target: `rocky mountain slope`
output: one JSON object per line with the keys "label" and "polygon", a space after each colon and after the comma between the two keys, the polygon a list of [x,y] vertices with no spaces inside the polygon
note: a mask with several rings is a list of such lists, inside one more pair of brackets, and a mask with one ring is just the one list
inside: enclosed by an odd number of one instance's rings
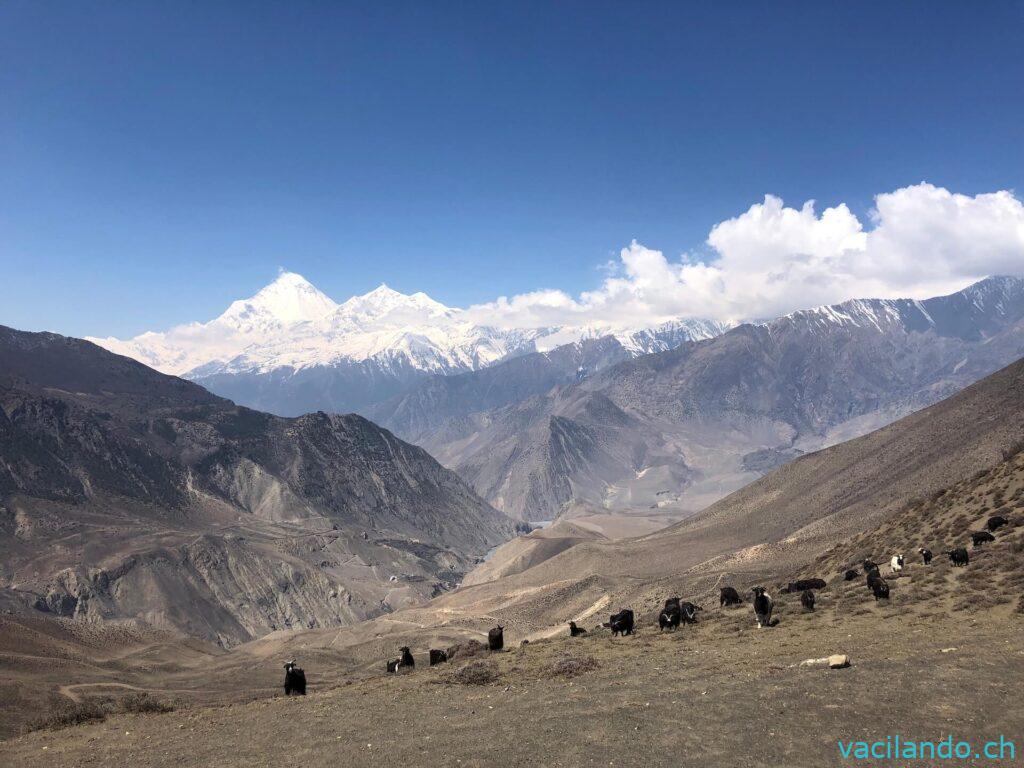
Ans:
{"label": "rocky mountain slope", "polygon": [[0,590],[15,603],[62,616],[135,620],[229,645],[284,627],[334,626],[378,615],[453,587],[475,557],[512,535],[512,524],[424,452],[360,417],[315,413],[289,420],[233,405],[192,383],[161,374],[81,340],[0,329]]}
{"label": "rocky mountain slope", "polygon": [[535,396],[544,394],[556,387],[582,381],[597,372],[634,357],[615,337],[607,336],[557,347],[547,352],[523,354],[478,371],[443,377],[432,377],[403,394],[376,405],[369,412],[370,417],[414,442],[429,442],[436,447],[449,438],[457,440],[473,427],[473,415],[523,402]]}
{"label": "rocky mountain slope", "polygon": [[583,324],[578,327],[498,328],[473,320],[467,311],[446,306],[419,292],[408,296],[384,286],[337,304],[299,275],[285,272],[253,297],[235,302],[221,315],[208,323],[195,323],[160,333],[149,332],[128,340],[109,338],[90,340],[114,352],[134,358],[165,373],[180,375],[238,403],[288,417],[316,410],[364,412],[430,378],[480,370],[500,360],[578,340],[612,336],[625,357],[672,348],[685,341],[713,336],[725,329],[719,322],[682,319],[672,320],[652,328],[616,328]]}
{"label": "rocky mountain slope", "polygon": [[[621,362],[583,379],[516,402],[499,391],[496,407],[472,413],[448,407],[447,391],[476,390],[475,381],[419,389],[380,417],[405,437],[421,445],[469,481],[481,495],[512,516],[545,520],[579,506],[626,510],[654,507],[695,511],[802,453],[863,433],[946,397],[1024,354],[1024,281],[1016,277],[990,278],[953,295],[926,300],[859,300],[795,313],[767,323],[742,325],[710,340],[684,344],[673,350]],[[515,366],[506,362],[488,373],[489,380],[515,380]],[[429,409],[442,418],[418,416]]]}

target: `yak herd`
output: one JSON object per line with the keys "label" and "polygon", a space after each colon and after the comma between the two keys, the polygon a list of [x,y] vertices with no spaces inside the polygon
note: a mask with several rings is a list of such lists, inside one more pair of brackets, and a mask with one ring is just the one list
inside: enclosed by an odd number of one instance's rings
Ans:
{"label": "yak herd", "polygon": [[[658,615],[659,631],[673,631],[683,624],[697,624],[697,613],[704,609],[700,606],[674,597],[666,600]],[[788,594],[799,594],[802,608],[810,613],[815,610],[815,591],[826,587],[825,579],[809,578],[789,583],[779,591]],[[751,589],[752,602],[758,628],[773,626],[774,601],[764,586],[756,586]],[[890,591],[889,584],[881,574],[879,564],[866,558],[861,564],[866,578],[866,585],[877,601],[889,598]],[[610,629],[613,636],[625,636],[634,634],[635,618],[632,609],[622,609],[596,628]],[[285,663],[285,677],[284,688],[286,695],[306,695],[306,680],[304,671],[292,660]],[[995,540],[993,533],[1010,521],[996,514],[986,522],[987,530],[971,532],[973,548]],[[415,661],[409,647],[404,646],[399,649],[400,657],[386,661],[386,672],[393,673],[415,668]],[[720,588],[720,608],[744,604],[740,594],[732,585]],[[504,649],[503,627],[499,625],[488,631],[487,648],[493,653]],[[965,546],[943,551],[955,568],[969,564],[969,554]],[[429,666],[447,662],[452,650],[429,649]],[[904,554],[892,555],[889,564],[890,575],[897,575],[905,568]],[[570,637],[586,636],[587,630],[577,625],[575,621],[568,621]],[[925,566],[930,565],[933,559],[932,550],[922,547],[917,550]],[[860,575],[856,568],[845,570],[844,581],[852,581]],[[526,645],[529,641],[524,639],[521,644]]]}

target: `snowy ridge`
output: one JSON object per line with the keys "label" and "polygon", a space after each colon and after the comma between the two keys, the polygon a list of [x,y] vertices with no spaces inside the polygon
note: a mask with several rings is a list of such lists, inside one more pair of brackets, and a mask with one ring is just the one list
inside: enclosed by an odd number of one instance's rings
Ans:
{"label": "snowy ridge", "polygon": [[759,324],[769,327],[782,323],[790,323],[819,329],[831,326],[846,326],[850,328],[870,328],[879,332],[896,328],[919,331],[934,329],[944,333],[955,332],[984,333],[987,321],[1003,318],[1019,310],[1024,296],[1024,278],[997,276],[979,281],[954,294],[922,300],[906,299],[856,299],[837,304],[796,311],[775,320]]}
{"label": "snowy ridge", "polygon": [[834,305],[827,305],[805,310],[800,310],[786,315],[779,321],[790,321],[797,324],[802,323],[814,326],[846,325],[856,327],[871,326],[877,330],[881,330],[889,325],[902,323],[903,313],[900,304],[911,304],[920,308],[920,302],[903,300],[869,300],[857,299]]}
{"label": "snowy ridge", "polygon": [[298,274],[285,272],[251,298],[233,302],[223,314],[208,323],[193,323],[163,332],[148,332],[127,341],[111,337],[89,340],[116,353],[132,357],[162,372],[194,378],[220,375],[264,374],[285,369],[295,372],[314,367],[331,367],[341,363],[371,361],[380,373],[399,375],[410,370],[443,375],[480,369],[507,357],[591,338],[614,336],[632,355],[663,351],[690,340],[707,339],[727,330],[724,324],[703,320],[674,320],[650,329],[591,326],[552,328],[499,329],[467,320],[465,310],[448,307],[419,292],[408,296],[383,285],[370,292],[337,304]]}

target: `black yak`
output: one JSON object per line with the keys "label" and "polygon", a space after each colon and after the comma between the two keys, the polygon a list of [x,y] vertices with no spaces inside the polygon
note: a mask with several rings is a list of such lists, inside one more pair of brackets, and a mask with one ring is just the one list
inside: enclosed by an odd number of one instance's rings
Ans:
{"label": "black yak", "polygon": [[742,600],[739,594],[735,588],[730,586],[721,587],[720,602],[720,607],[742,604]]}
{"label": "black yak", "polygon": [[944,554],[948,555],[953,566],[958,567],[966,566],[969,562],[969,555],[967,549],[962,547],[951,550],[945,551]]}
{"label": "black yak", "polygon": [[284,690],[286,696],[295,695],[306,695],[306,680],[304,670],[296,666],[295,660],[290,660],[284,664],[285,673]]}
{"label": "black yak", "polygon": [[667,598],[664,608],[659,614],[658,619],[659,629],[664,631],[665,629],[674,630],[678,628],[682,620],[682,613],[680,605],[680,598]]}
{"label": "black yak", "polygon": [[766,591],[764,587],[757,586],[751,589],[754,599],[754,609],[758,627],[771,626],[771,619],[774,606],[774,602],[771,597]]}
{"label": "black yak", "polygon": [[982,545],[982,544],[994,541],[995,537],[987,531],[979,531],[971,533],[972,543],[975,548]]}
{"label": "black yak", "polygon": [[658,619],[659,629],[663,631],[667,629],[670,630],[676,630],[679,626],[681,622],[681,614],[678,610],[668,609],[663,609],[659,614]]}
{"label": "black yak", "polygon": [[628,609],[623,609],[617,613],[610,616],[609,627],[612,631],[613,636],[618,635],[632,635],[634,628],[634,614],[632,610]]}
{"label": "black yak", "polygon": [[986,524],[986,528],[992,533],[1001,527],[1008,524],[1009,521],[1004,517],[999,515],[996,515],[989,518]]}
{"label": "black yak", "polygon": [[702,607],[689,602],[685,602],[680,605],[682,621],[688,624],[695,624],[697,621],[697,612],[703,610]]}
{"label": "black yak", "polygon": [[815,596],[812,590],[808,589],[803,591],[800,598],[801,603],[805,610],[813,612],[815,608]]}
{"label": "black yak", "polygon": [[490,651],[502,651],[504,642],[503,639],[503,627],[500,625],[489,630],[488,635],[488,647]]}
{"label": "black yak", "polygon": [[826,582],[822,579],[816,577],[811,579],[804,579],[789,583],[785,588],[781,589],[782,592],[787,594],[801,592],[810,589],[822,589],[826,587]]}

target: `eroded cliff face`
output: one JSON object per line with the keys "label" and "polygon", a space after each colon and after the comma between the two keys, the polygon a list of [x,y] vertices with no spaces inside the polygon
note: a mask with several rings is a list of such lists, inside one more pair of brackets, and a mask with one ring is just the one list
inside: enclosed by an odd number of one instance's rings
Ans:
{"label": "eroded cliff face", "polygon": [[425,453],[359,416],[317,413],[290,420],[240,408],[197,387],[71,338],[0,329],[0,585],[36,610],[99,621],[132,619],[230,645],[282,628],[336,626],[378,615],[454,587],[476,557],[513,534],[512,522],[480,499],[464,482]]}

